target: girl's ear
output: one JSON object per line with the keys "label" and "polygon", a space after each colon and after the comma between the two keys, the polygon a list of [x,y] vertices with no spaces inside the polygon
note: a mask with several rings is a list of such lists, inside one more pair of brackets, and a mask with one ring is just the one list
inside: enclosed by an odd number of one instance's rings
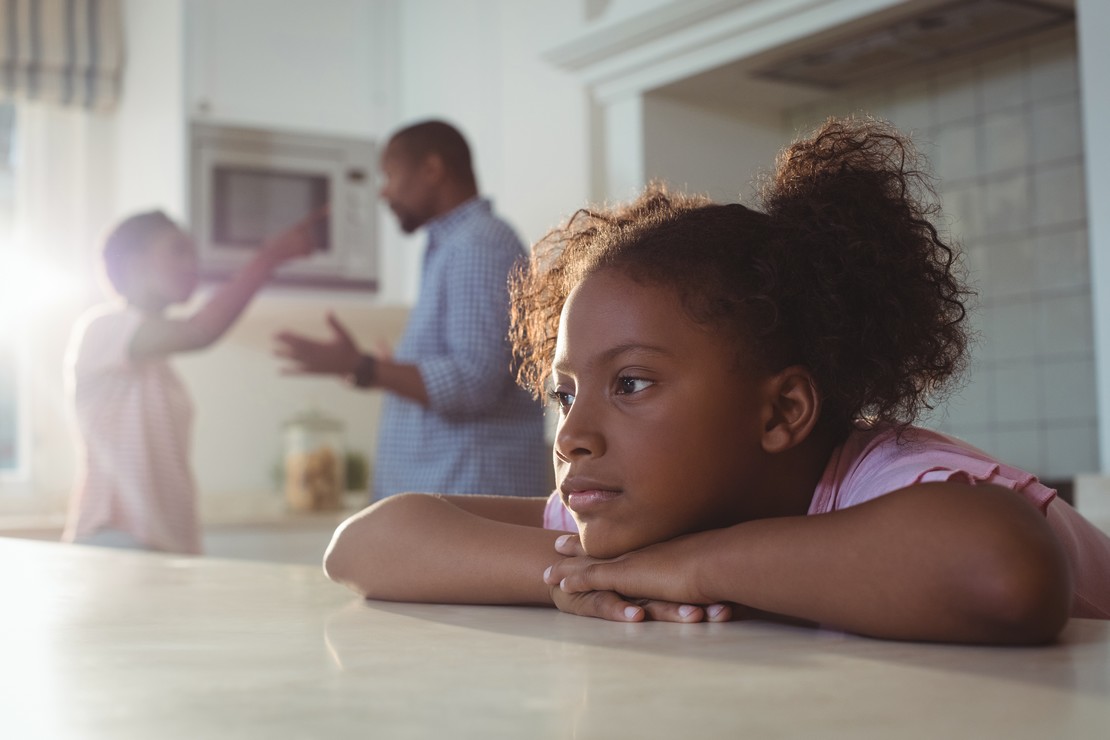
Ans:
{"label": "girl's ear", "polygon": [[812,376],[808,370],[801,366],[790,366],[769,378],[767,387],[768,391],[762,438],[763,449],[769,453],[783,452],[797,446],[811,434],[820,416],[821,400]]}

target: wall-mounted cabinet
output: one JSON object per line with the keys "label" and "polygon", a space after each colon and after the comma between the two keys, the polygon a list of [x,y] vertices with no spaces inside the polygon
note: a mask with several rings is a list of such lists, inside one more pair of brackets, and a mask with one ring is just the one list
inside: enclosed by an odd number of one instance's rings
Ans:
{"label": "wall-mounted cabinet", "polygon": [[186,109],[191,119],[261,127],[376,138],[391,121],[390,82],[394,73],[390,28],[394,25],[392,3],[357,0],[330,0],[326,4],[305,0],[235,0],[191,0],[186,6]]}

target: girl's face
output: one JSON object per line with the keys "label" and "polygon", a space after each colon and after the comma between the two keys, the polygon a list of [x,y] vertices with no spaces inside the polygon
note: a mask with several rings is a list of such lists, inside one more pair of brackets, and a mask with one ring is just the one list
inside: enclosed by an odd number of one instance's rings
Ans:
{"label": "girl's face", "polygon": [[690,532],[731,525],[759,515],[760,501],[770,494],[760,477],[764,457],[760,434],[765,392],[761,378],[737,367],[735,344],[689,318],[675,290],[636,282],[610,269],[587,276],[570,294],[562,311],[553,367],[553,395],[561,408],[553,456],[562,499],[577,519],[584,548],[595,557],[610,557]]}
{"label": "girl's face", "polygon": [[191,237],[179,229],[167,229],[160,232],[151,242],[136,261],[132,279],[138,288],[137,292],[145,297],[145,302],[161,307],[187,301],[198,285],[198,259],[196,247]]}

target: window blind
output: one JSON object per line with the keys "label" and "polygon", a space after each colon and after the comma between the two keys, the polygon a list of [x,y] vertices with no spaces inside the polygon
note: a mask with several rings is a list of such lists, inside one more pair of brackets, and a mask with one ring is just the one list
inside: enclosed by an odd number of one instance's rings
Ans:
{"label": "window blind", "polygon": [[121,0],[0,0],[0,94],[15,100],[33,100],[102,111],[112,110],[118,100],[124,56]]}

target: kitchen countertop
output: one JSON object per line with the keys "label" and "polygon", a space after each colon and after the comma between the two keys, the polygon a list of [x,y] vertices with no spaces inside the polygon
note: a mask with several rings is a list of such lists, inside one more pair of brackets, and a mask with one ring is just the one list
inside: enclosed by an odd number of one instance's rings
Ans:
{"label": "kitchen countertop", "polygon": [[759,622],[683,625],[659,623],[619,624],[565,615],[551,609],[400,604],[364,601],[326,580],[318,567],[169,556],[0,538],[0,586],[5,630],[0,631],[0,735],[12,738],[330,738],[357,737],[543,738],[820,737],[885,738],[943,737],[1070,738],[1102,737],[1110,723],[1110,621],[1072,620],[1058,645],[1036,648],[985,648],[886,642],[842,634]]}
{"label": "kitchen countertop", "polygon": [[[319,523],[332,523],[336,525],[368,505],[368,493],[361,491],[349,491],[343,495],[340,509],[297,511],[289,508],[283,495],[272,492],[202,496],[199,502],[199,513],[202,526],[299,525]],[[0,536],[20,536],[26,533],[60,533],[65,524],[66,514],[62,511],[24,514],[0,513]]]}

